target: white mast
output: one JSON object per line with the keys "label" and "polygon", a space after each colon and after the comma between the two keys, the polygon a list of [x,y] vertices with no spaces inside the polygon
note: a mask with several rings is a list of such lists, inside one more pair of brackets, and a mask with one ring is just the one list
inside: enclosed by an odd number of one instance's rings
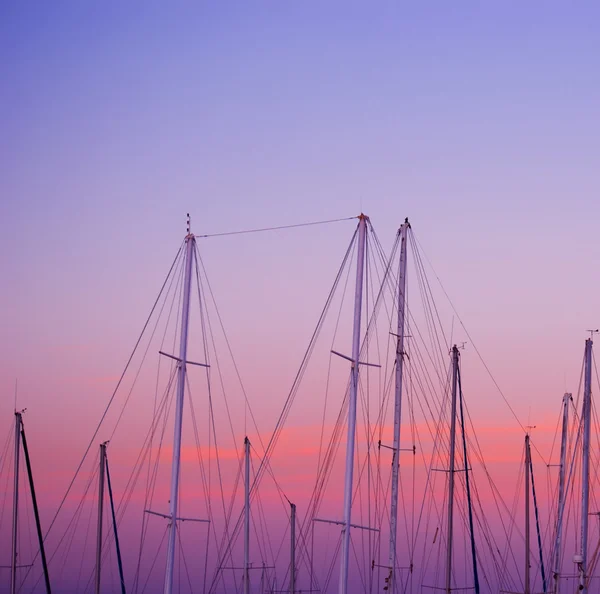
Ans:
{"label": "white mast", "polygon": [[183,407],[185,390],[190,300],[192,269],[192,262],[194,257],[195,239],[194,235],[190,233],[188,220],[188,234],[186,238],[185,271],[179,354],[178,365],[178,375],[174,437],[170,499],[170,527],[167,554],[167,562],[165,574],[164,594],[172,594],[177,524],[177,515],[179,492],[180,459]]}
{"label": "white mast", "polygon": [[583,420],[584,424],[583,433],[583,451],[582,474],[582,509],[581,514],[582,520],[580,562],[580,583],[579,587],[582,594],[587,594],[587,557],[589,502],[589,461],[591,418],[591,382],[592,360],[592,338],[586,340],[585,347],[584,395],[583,404]]}
{"label": "white mast", "polygon": [[106,460],[106,443],[102,443],[100,447],[99,486],[98,505],[97,534],[96,561],[95,586],[95,593],[100,594],[101,574],[102,531],[103,513],[104,491],[104,479]]}
{"label": "white mast", "polygon": [[457,385],[458,373],[459,351],[455,344],[452,349],[452,392],[450,438],[450,457],[449,480],[448,505],[447,553],[446,566],[446,581],[445,590],[447,594],[451,593],[452,561],[453,527],[454,480],[455,468],[455,444],[456,422]]}
{"label": "white mast", "polygon": [[404,349],[405,327],[405,307],[406,273],[407,256],[406,252],[407,232],[410,225],[407,218],[399,229],[400,237],[400,252],[398,286],[397,346],[396,351],[394,422],[392,471],[391,484],[390,529],[389,562],[390,570],[390,581],[389,586],[390,592],[394,591],[396,560],[396,552],[398,500],[399,466],[401,409],[403,374]]}
{"label": "white mast", "polygon": [[366,225],[367,217],[362,213],[359,217],[356,286],[355,292],[351,379],[350,386],[348,408],[348,424],[345,473],[343,530],[342,535],[341,568],[339,594],[348,594],[348,570],[350,543],[351,511],[353,479],[357,400],[359,369],[360,337],[364,260],[366,237]]}
{"label": "white mast", "polygon": [[249,594],[249,566],[249,544],[250,522],[250,443],[247,435],[244,442],[245,454],[245,505],[244,528],[244,564],[243,587],[244,594]]}
{"label": "white mast", "polygon": [[530,486],[530,470],[531,464],[530,439],[529,434],[526,434],[525,439],[525,575],[524,594],[530,594]]}
{"label": "white mast", "polygon": [[14,479],[13,502],[12,533],[11,579],[10,590],[11,594],[16,594],[16,588],[17,551],[18,502],[19,490],[19,463],[21,430],[21,412],[15,412],[15,439],[14,462]]}
{"label": "white mast", "polygon": [[555,544],[554,564],[555,594],[559,594],[560,589],[561,551],[562,528],[565,503],[565,470],[569,406],[572,396],[570,393],[565,393],[563,397],[563,416],[561,442],[561,446],[559,476],[559,492],[558,509],[557,528]]}

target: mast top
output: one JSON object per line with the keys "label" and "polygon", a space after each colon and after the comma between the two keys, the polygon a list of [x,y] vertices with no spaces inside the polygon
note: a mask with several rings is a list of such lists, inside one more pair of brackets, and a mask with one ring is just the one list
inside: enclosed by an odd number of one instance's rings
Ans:
{"label": "mast top", "polygon": [[194,236],[191,231],[191,217],[189,213],[186,213],[186,239],[189,238],[193,238]]}
{"label": "mast top", "polygon": [[358,221],[362,220],[369,221],[369,217],[363,213],[361,211],[361,213],[357,218],[360,220]]}
{"label": "mast top", "polygon": [[398,230],[398,234],[400,234],[402,231],[403,227],[411,228],[411,226],[409,222],[408,217],[405,217],[404,223],[402,224]]}
{"label": "mast top", "polygon": [[595,334],[600,332],[600,330],[598,329],[587,329],[589,330],[585,330],[590,333],[590,337],[589,339],[590,341],[593,340],[594,333]]}

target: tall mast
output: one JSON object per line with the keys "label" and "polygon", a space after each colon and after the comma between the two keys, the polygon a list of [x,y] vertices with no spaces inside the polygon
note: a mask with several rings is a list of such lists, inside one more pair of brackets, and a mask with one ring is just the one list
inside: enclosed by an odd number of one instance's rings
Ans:
{"label": "tall mast", "polygon": [[22,419],[21,412],[15,412],[15,439],[14,462],[14,477],[13,500],[12,535],[11,575],[11,583],[10,590],[11,594],[16,594],[16,588],[17,551],[18,502],[19,490],[19,465],[20,445],[21,431],[20,433]]}
{"label": "tall mast", "polygon": [[583,420],[584,424],[583,439],[582,487],[582,510],[581,549],[580,554],[581,558],[580,571],[580,586],[581,594],[587,594],[587,557],[589,502],[589,464],[590,444],[591,414],[591,382],[592,360],[592,338],[586,340],[585,347],[584,395],[583,406]]}
{"label": "tall mast", "polygon": [[405,326],[405,307],[406,273],[407,256],[406,252],[407,232],[410,225],[407,218],[399,229],[400,237],[400,252],[398,286],[397,344],[396,353],[395,386],[393,453],[391,485],[390,528],[389,562],[390,570],[390,592],[394,592],[395,570],[396,566],[398,499],[399,467],[401,410],[403,375]]}
{"label": "tall mast", "polygon": [[529,434],[526,434],[525,439],[525,585],[524,594],[530,594],[530,485],[530,458],[531,454],[530,449],[530,439]]}
{"label": "tall mast", "polygon": [[102,542],[102,531],[103,513],[105,473],[106,457],[106,443],[101,443],[100,448],[99,477],[98,504],[97,533],[96,559],[95,582],[95,593],[100,594],[101,576],[101,564]]}
{"label": "tall mast", "polygon": [[250,522],[250,443],[248,437],[245,437],[244,445],[245,449],[245,504],[244,527],[244,565],[243,588],[244,594],[249,594],[249,544]]}
{"label": "tall mast", "polygon": [[295,535],[296,529],[296,505],[290,502],[291,512],[290,522],[291,542],[291,548],[290,571],[290,594],[295,594],[295,578],[296,568],[295,553],[296,539]]}
{"label": "tall mast", "polygon": [[350,543],[351,511],[353,480],[357,401],[359,370],[360,340],[364,261],[366,238],[366,225],[367,217],[362,213],[359,217],[356,286],[355,291],[351,377],[348,408],[348,422],[346,456],[344,498],[344,506],[341,560],[341,572],[339,588],[339,594],[348,594],[348,570]]}
{"label": "tall mast", "polygon": [[455,344],[452,349],[452,392],[451,415],[450,438],[450,456],[448,506],[447,552],[446,567],[446,581],[445,590],[447,594],[451,593],[452,561],[453,527],[454,483],[455,465],[455,444],[456,422],[457,387],[458,375],[459,353],[457,346]]}
{"label": "tall mast", "polygon": [[164,594],[172,594],[177,524],[177,516],[179,493],[180,459],[183,410],[186,377],[189,315],[192,269],[192,263],[194,255],[195,241],[194,235],[189,232],[189,219],[188,222],[188,234],[185,239],[186,244],[185,263],[185,273],[180,338],[180,345],[178,365],[178,374],[174,436],[170,498],[170,526],[168,542],[164,589]]}
{"label": "tall mast", "polygon": [[572,396],[570,393],[565,393],[563,397],[563,416],[561,442],[561,446],[559,476],[559,489],[558,510],[557,527],[554,554],[554,564],[555,594],[559,594],[560,588],[560,573],[561,545],[563,518],[565,503],[565,469],[567,438],[568,426],[569,406]]}
{"label": "tall mast", "polygon": [[46,589],[46,594],[51,594],[51,590],[48,567],[45,551],[44,542],[39,513],[31,464],[24,427],[24,425],[21,418],[21,435],[24,455],[29,482],[30,489],[38,538],[38,542],[40,547],[40,553]]}

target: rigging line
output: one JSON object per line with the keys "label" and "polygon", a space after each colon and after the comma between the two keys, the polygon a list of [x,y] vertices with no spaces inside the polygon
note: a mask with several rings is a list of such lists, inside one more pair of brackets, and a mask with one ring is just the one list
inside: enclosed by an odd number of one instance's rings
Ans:
{"label": "rigging line", "polygon": [[[193,592],[193,588],[188,568],[187,561],[185,557],[185,553],[184,548],[182,544],[181,537],[181,530],[178,530],[177,533],[179,548],[180,555],[180,559],[183,559],[184,568],[188,583],[191,592]],[[179,587],[181,588],[181,584]]]}
{"label": "rigging line", "polygon": [[[233,362],[241,388],[245,396],[245,390],[239,373],[233,355],[216,302],[198,247],[196,242],[194,253],[195,270],[197,286],[199,310],[202,332],[202,345],[206,364],[211,364],[210,351],[211,342],[215,356],[216,366],[222,394],[233,439],[235,444],[235,434],[232,423],[228,401],[226,397],[225,386],[216,347],[215,338],[207,308],[202,305],[208,302],[204,288],[201,282],[200,268],[201,266],[216,311],[225,340],[229,348],[229,352]],[[215,450],[215,459],[221,497],[221,505],[225,523],[224,532],[217,550],[219,555],[225,542],[231,537],[229,531],[235,491],[231,501],[229,513],[226,509],[221,466],[213,403],[213,393],[211,367],[205,369],[207,388],[207,394],[209,406],[208,424],[209,440],[209,460],[208,469],[210,478],[210,453],[211,435],[214,442]],[[241,472],[242,459],[236,449],[236,454],[240,467]],[[219,542],[214,530],[215,544]],[[233,559],[229,551],[230,560],[233,567]],[[209,500],[209,508],[212,515],[212,507]],[[223,574],[221,577],[224,585],[225,583]],[[215,574],[215,580],[219,576]]]}
{"label": "rigging line", "polygon": [[[150,442],[160,423],[164,410],[164,417],[157,456],[158,460],[162,446],[168,413],[169,397],[173,380],[176,376],[176,370],[172,370],[172,375],[164,395],[161,400],[160,407],[152,422],[151,426],[136,460],[116,510],[118,516],[117,527],[120,525],[134,492],[137,483],[145,465],[146,456],[152,458]],[[112,530],[108,530],[103,542],[103,560],[107,555],[107,550],[111,555],[112,548],[106,546],[114,540],[116,534]],[[148,524],[143,519],[141,528],[140,539],[139,558],[141,559]],[[132,591],[138,592],[139,584],[139,565],[135,573]],[[145,496],[144,509],[152,506],[152,495],[148,506],[148,495],[150,488],[147,484]],[[93,571],[88,579],[88,587],[93,579]],[[156,467],[150,480],[155,480]],[[146,514],[142,512],[142,518],[147,518]]]}
{"label": "rigging line", "polygon": [[[73,542],[76,529],[79,523],[88,492],[97,475],[97,469],[96,467],[94,473],[91,474],[85,490],[71,519],[59,541],[53,553],[48,560],[48,564],[50,564],[59,550],[63,542],[72,529],[71,536],[67,544],[67,547],[63,561],[62,567],[59,574],[59,579],[62,575],[62,573]],[[43,576],[41,573],[30,592],[33,592],[41,580]],[[99,454],[97,454],[93,464],[95,468],[99,459]],[[35,557],[32,562],[32,566],[35,561]],[[23,581],[24,582],[27,576],[27,574]]]}
{"label": "rigging line", "polygon": [[[107,414],[135,354],[147,327],[154,312],[173,269],[181,253],[183,244],[182,243],[173,261],[161,288],[148,316],[140,334],[135,344],[131,354],[121,375],[89,443],[70,483],[48,528],[44,537],[44,542],[54,526],[59,514],[62,509],[93,443]],[[39,555],[39,550],[33,559],[31,567]],[[31,569],[28,569],[24,578],[25,580]]]}
{"label": "rigging line", "polygon": [[197,420],[195,412],[191,390],[189,384],[189,377],[186,376],[186,383],[188,387],[189,396],[188,400],[191,412],[192,423],[196,445],[196,451],[205,495],[207,511],[210,522],[210,526],[207,535],[207,544],[205,548],[205,561],[203,577],[203,590],[205,592],[208,567],[208,552],[210,543],[211,529],[214,534],[215,543],[219,543],[213,514],[210,494],[211,490],[210,473],[210,459],[211,455],[210,444],[210,438],[209,436],[208,458],[207,456],[208,474],[204,467],[204,460],[201,446]]}
{"label": "rigging line", "polygon": [[[174,394],[172,390],[177,371],[174,367],[157,408],[153,415],[152,421],[126,485],[117,509],[117,514],[119,515],[118,524],[120,524],[145,464],[146,458],[148,459],[148,466],[150,474],[147,478],[143,509],[147,509],[152,507],[159,461],[162,449],[169,412],[169,406]],[[142,523],[140,531],[140,546],[138,552],[138,562],[133,581],[132,591],[137,593],[139,589],[140,567],[149,519],[146,514],[142,511]],[[157,432],[159,438],[154,465],[152,465],[152,453],[154,441],[154,437]]]}
{"label": "rigging line", "polygon": [[[135,465],[132,475],[140,470],[136,471],[139,461],[140,469],[145,463],[146,455],[148,458],[148,465],[152,467],[151,473],[146,485],[144,504],[144,509],[151,508],[153,504],[161,454],[172,400],[174,396],[173,383],[178,371],[174,367],[171,371],[171,377],[166,387],[158,408],[153,417],[149,433],[150,441],[146,438]],[[140,534],[140,547],[138,553],[138,564],[134,576],[132,591],[138,593],[140,585],[140,578],[141,560],[149,523],[149,516],[142,511],[142,522]],[[132,477],[130,476],[122,499],[116,512],[120,513],[121,503],[126,497],[129,502],[138,478],[127,492]],[[154,464],[152,465],[153,436],[159,429],[161,422],[162,426],[158,434],[159,438]]]}
{"label": "rigging line", "polygon": [[196,235],[196,238],[204,239],[205,238],[219,237],[236,235],[263,232],[280,230],[303,227],[326,224],[357,219],[357,215],[352,217],[349,217],[334,219],[286,225],[251,229],[217,233],[210,234]]}
{"label": "rigging line", "polygon": [[[246,410],[250,410],[256,432],[260,435],[249,405],[247,395],[222,321],[204,264],[200,257],[197,244],[194,254],[196,264],[195,268],[198,294],[199,310],[202,331],[203,347],[206,364],[212,365],[210,358],[210,348],[212,344],[218,379],[219,377],[221,395],[226,409],[228,422],[233,443],[236,443],[236,434],[234,429],[221,365],[210,318],[208,314],[206,294],[201,282],[199,262],[202,267],[206,281],[225,341],[228,347],[229,352],[245,401],[245,410],[244,415],[246,419]],[[212,400],[212,396],[211,367],[205,368],[207,387]]]}
{"label": "rigging line", "polygon": [[[145,350],[129,391],[109,438],[109,441],[112,440],[123,416],[126,408],[132,395],[145,362],[149,350],[152,345],[152,342],[158,326],[162,312],[166,303],[166,297],[169,295],[165,295],[165,299],[158,315],[154,328],[151,333]],[[182,265],[181,276],[183,277],[184,268]]]}
{"label": "rigging line", "polygon": [[[461,318],[441,281],[430,260],[413,232],[412,235],[432,270],[449,303],[458,319],[474,349],[490,378],[497,389],[514,418],[524,433],[528,432],[521,422],[505,395],[482,356]],[[535,444],[532,445],[544,463],[548,463]]]}
{"label": "rigging line", "polygon": [[[341,274],[345,266],[355,240],[357,236],[357,229],[356,229],[344,256],[342,264],[338,272],[316,326],[304,355],[300,366],[287,397],[282,411],[276,423],[275,428],[269,440],[250,491],[254,491],[264,472],[264,464],[269,458],[274,448],[282,429],[282,426],[285,421],[293,403],[295,395],[298,389],[299,382],[302,377],[314,348],[316,340],[322,328],[326,314],[329,308],[339,282]],[[234,529],[234,533],[241,527],[242,514],[240,514],[237,521]],[[215,580],[208,590],[212,591]]]}
{"label": "rigging line", "polygon": [[[499,509],[497,496],[507,512],[508,509],[493,480],[483,458],[482,450],[469,409],[465,404],[466,413],[471,429],[473,436],[474,444],[470,438],[468,440],[469,446],[473,449],[476,456],[483,469],[493,494],[495,503],[498,510],[499,517],[504,530],[506,531],[503,518]],[[481,509],[481,516],[485,525],[487,530],[491,533],[483,509]],[[473,482],[473,486],[477,496],[478,502],[481,508],[480,496],[479,498],[477,483]],[[514,519],[514,512],[508,516]],[[490,537],[496,547],[495,540],[490,536]],[[522,535],[517,528],[517,531],[522,538]]]}
{"label": "rigging line", "polygon": [[[172,373],[159,406],[158,412],[153,419],[144,440],[137,457],[132,471],[125,486],[124,491],[117,508],[117,513],[119,517],[119,523],[121,521],[138,480],[145,464],[146,456],[152,457],[152,453],[150,447],[150,442],[159,427],[161,420],[163,414],[168,415],[168,410],[169,398],[173,388],[177,374],[177,370],[175,368]],[[163,442],[166,421],[163,421],[163,426],[159,448],[159,453]],[[152,498],[149,502],[152,503]]]}
{"label": "rigging line", "polygon": [[[160,350],[164,350],[164,345],[178,291],[179,284],[183,281],[183,257],[180,261],[181,264],[182,274],[178,275],[176,270],[172,277],[166,292],[162,307],[157,317],[157,324],[161,317],[175,279],[178,279],[173,294],[160,345]],[[138,592],[138,582],[142,553],[146,522],[146,514],[142,512],[142,526],[140,534],[141,538],[140,548],[138,554],[138,562],[132,589],[135,594]],[[156,416],[162,358],[163,357],[159,357],[158,361],[154,394],[153,407],[153,420]],[[148,509],[148,503],[147,499],[150,491],[151,469],[152,455],[148,456],[148,465],[146,477],[146,487],[145,494],[144,509]],[[150,452],[152,451],[153,441],[153,436],[151,436],[149,447]],[[173,363],[171,359],[171,374],[173,370]],[[176,352],[174,346],[171,352]]]}
{"label": "rigging line", "polygon": [[147,586],[149,581],[152,574],[152,568],[155,568],[158,557],[161,551],[161,549],[167,535],[169,529],[169,525],[167,524],[164,531],[163,530],[163,535],[160,541],[156,550],[156,553],[152,562],[150,566],[151,570],[148,572],[148,576],[142,588],[142,594],[145,592]]}
{"label": "rigging line", "polygon": [[[7,436],[0,460],[0,477],[6,468],[6,479],[3,492],[8,493],[10,474],[8,467],[8,462],[11,458],[8,454],[10,444],[13,443],[15,425],[14,421],[11,421],[10,428],[7,434]],[[7,498],[7,497],[2,498],[2,506],[0,509],[0,528],[1,530]]]}
{"label": "rigging line", "polygon": [[[331,352],[330,353],[328,363],[327,375],[324,398],[323,411],[321,422],[321,427],[317,465],[317,474],[319,471],[323,455],[324,430],[329,396],[329,390],[331,375],[331,368],[333,356]],[[340,304],[330,347],[330,351],[334,348],[340,321],[351,270],[349,265],[341,296]],[[354,242],[350,259],[352,261],[354,250],[356,245]]]}

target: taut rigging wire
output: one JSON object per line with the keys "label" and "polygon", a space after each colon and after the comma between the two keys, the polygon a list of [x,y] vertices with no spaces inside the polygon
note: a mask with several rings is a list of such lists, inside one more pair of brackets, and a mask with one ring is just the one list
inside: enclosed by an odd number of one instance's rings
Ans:
{"label": "taut rigging wire", "polygon": [[[458,319],[464,331],[490,378],[516,421],[524,433],[528,433],[525,427],[521,422],[495,378],[473,340],[448,294],[445,289],[431,262],[417,240],[413,233],[415,240],[426,259],[434,274],[451,307]],[[546,463],[545,459],[534,444],[532,445],[542,460]]]}
{"label": "taut rigging wire", "polygon": [[[161,296],[182,250],[183,242],[173,261],[157,297],[145,322],[141,332],[137,340],[113,392],[88,444],[63,497],[44,536],[44,542],[50,533],[63,507],[90,450],[123,380],[154,312],[159,302]],[[39,550],[35,556],[23,579],[25,580],[39,554]]]}
{"label": "taut rigging wire", "polygon": [[354,217],[349,217],[334,219],[302,223],[278,226],[234,231],[209,234],[196,235],[197,238],[208,238],[228,236],[234,235],[247,234],[296,228],[319,225],[351,220],[359,218],[360,217],[352,216]]}

